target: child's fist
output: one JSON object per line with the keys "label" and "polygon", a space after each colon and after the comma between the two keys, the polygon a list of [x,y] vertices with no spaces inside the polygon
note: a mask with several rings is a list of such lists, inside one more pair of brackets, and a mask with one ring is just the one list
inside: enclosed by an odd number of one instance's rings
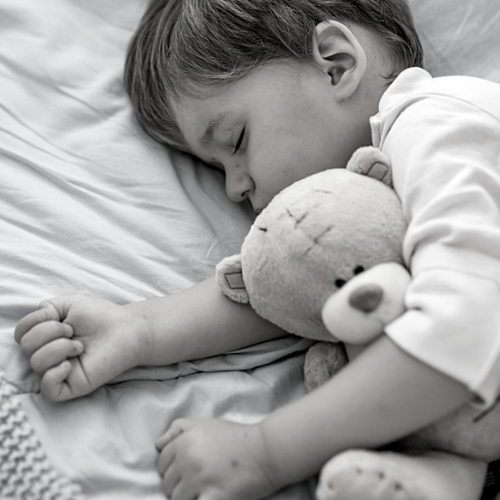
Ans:
{"label": "child's fist", "polygon": [[137,357],[141,350],[140,335],[141,319],[126,308],[106,301],[82,296],[65,296],[43,301],[38,310],[29,314],[20,321],[15,330],[15,338],[29,358],[33,370],[42,375],[41,392],[49,400],[62,401],[82,396],[91,392],[121,373],[137,364]]}

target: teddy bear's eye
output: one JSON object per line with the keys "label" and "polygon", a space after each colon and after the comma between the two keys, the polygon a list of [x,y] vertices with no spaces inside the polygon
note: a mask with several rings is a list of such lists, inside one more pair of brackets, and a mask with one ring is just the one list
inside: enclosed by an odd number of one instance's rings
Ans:
{"label": "teddy bear's eye", "polygon": [[338,279],[335,281],[335,285],[339,288],[340,288],[345,285],[346,281],[342,279]]}
{"label": "teddy bear's eye", "polygon": [[363,266],[357,266],[354,270],[354,274],[356,275],[361,273],[365,270]]}

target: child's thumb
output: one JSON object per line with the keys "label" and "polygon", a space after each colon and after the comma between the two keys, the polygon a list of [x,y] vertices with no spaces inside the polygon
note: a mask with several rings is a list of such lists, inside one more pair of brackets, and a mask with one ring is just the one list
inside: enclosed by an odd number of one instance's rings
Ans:
{"label": "child's thumb", "polygon": [[169,443],[175,439],[188,429],[196,425],[198,421],[181,418],[174,420],[166,432],[156,440],[155,445],[158,451],[160,451]]}

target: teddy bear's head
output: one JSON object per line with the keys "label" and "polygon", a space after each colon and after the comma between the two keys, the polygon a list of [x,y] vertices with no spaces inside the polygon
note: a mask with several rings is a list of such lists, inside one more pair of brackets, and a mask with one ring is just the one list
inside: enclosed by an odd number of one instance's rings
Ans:
{"label": "teddy bear's head", "polygon": [[333,169],[316,174],[295,183],[281,192],[256,219],[242,246],[241,255],[226,258],[217,268],[217,279],[225,294],[240,303],[250,302],[258,314],[291,333],[317,340],[332,340],[321,319],[321,310],[327,299],[353,277],[375,265],[386,262],[402,263],[401,247],[406,225],[398,198],[390,186],[390,172],[386,158],[375,148],[363,148],[354,155],[346,169]]}

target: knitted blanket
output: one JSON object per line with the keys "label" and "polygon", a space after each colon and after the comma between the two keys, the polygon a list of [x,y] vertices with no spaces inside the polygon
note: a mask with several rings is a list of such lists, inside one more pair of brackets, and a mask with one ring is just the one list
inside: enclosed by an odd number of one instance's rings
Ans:
{"label": "knitted blanket", "polygon": [[24,410],[15,396],[16,392],[14,387],[6,380],[4,373],[0,371],[0,499],[33,500],[84,500],[79,488],[56,470],[49,462],[40,442],[37,438]]}

